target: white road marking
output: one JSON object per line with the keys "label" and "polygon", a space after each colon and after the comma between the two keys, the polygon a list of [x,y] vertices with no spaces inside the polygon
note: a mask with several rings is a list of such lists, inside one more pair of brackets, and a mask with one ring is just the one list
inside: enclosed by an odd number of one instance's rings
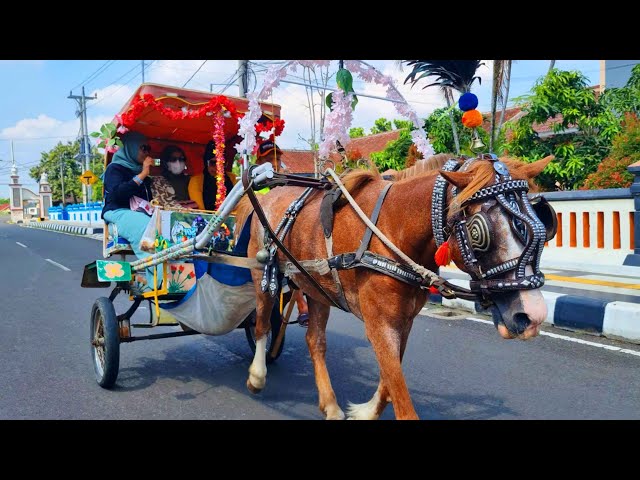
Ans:
{"label": "white road marking", "polygon": [[[605,350],[616,351],[633,355],[640,356],[640,351],[633,350],[609,345],[602,344],[577,338],[570,337],[550,332],[544,331],[540,331],[540,335],[568,341],[572,342],[605,349]],[[467,317],[467,319],[477,322],[493,325],[493,321],[484,320],[472,317]]]}
{"label": "white road marking", "polygon": [[65,266],[58,263],[50,259],[44,259],[48,262],[66,271],[70,271],[70,269]]}
{"label": "white road marking", "polygon": [[27,246],[19,242],[15,242],[15,243],[24,248],[28,248]]}

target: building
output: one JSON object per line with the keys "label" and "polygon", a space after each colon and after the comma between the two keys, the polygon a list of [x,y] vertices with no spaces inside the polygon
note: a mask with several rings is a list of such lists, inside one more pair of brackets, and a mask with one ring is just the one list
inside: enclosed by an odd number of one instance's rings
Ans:
{"label": "building", "polygon": [[636,64],[640,63],[640,60],[600,60],[600,85],[603,90],[607,88],[620,88],[625,86],[631,75],[631,71]]}
{"label": "building", "polygon": [[[371,153],[382,151],[388,143],[397,140],[399,137],[401,129],[399,129],[352,139],[346,147],[346,152],[358,152],[360,157],[368,159]],[[309,150],[288,150],[282,149],[282,161],[292,173],[311,173],[315,171],[315,155],[313,151]],[[341,161],[341,156],[335,152],[329,158],[335,162]]]}
{"label": "building", "polygon": [[11,194],[10,201],[11,221],[15,223],[21,223],[35,217],[40,217],[40,196],[20,184],[17,166],[14,161],[11,170],[10,180],[10,185]]}

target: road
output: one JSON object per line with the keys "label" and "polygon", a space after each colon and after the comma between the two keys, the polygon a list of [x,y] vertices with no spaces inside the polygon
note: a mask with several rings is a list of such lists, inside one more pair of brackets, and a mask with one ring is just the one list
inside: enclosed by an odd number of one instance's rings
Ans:
{"label": "road", "polygon": [[[80,289],[83,265],[101,257],[101,244],[93,239],[9,225],[0,220],[0,365],[0,419],[321,419],[312,367],[304,339],[305,330],[294,324],[288,328],[285,349],[277,364],[269,367],[265,391],[254,397],[246,389],[247,370],[252,357],[242,329],[219,337],[195,336],[139,342],[121,345],[120,372],[115,390],[103,390],[96,384],[89,352],[89,312],[96,297],[108,295],[109,289]],[[404,370],[417,413],[423,419],[640,419],[640,346],[547,328],[554,336],[541,336],[529,342],[501,340],[491,324],[465,319],[444,319],[422,314],[416,318],[405,355]],[[335,310],[329,322],[327,363],[339,403],[344,410],[348,401],[359,403],[367,401],[376,388],[379,373],[373,352],[365,337],[362,323],[354,317]],[[120,313],[130,302],[121,295],[115,303]],[[143,322],[149,310],[140,310],[133,319]],[[393,419],[393,408],[389,406],[381,418]],[[617,347],[612,351],[588,343]]]}

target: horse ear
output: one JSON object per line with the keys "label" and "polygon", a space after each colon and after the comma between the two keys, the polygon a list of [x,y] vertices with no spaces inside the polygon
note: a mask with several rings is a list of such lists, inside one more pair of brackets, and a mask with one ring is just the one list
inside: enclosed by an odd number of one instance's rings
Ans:
{"label": "horse ear", "polygon": [[523,165],[519,169],[522,174],[525,178],[531,179],[537,177],[551,161],[555,159],[556,156],[550,155],[546,157],[535,162]]}
{"label": "horse ear", "polygon": [[456,186],[460,191],[470,184],[474,176],[474,173],[464,172],[449,172],[440,170],[439,172],[442,177],[446,179],[450,183]]}

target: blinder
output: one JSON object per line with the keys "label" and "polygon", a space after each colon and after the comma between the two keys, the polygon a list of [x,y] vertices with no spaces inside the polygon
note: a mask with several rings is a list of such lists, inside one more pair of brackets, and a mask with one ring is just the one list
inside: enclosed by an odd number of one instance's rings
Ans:
{"label": "blinder", "polygon": [[486,252],[490,247],[490,232],[487,219],[487,215],[481,211],[470,217],[466,226],[471,245],[474,250],[481,252]]}
{"label": "blinder", "polygon": [[530,202],[535,213],[538,218],[544,225],[546,232],[546,240],[547,242],[554,238],[557,232],[557,215],[554,209],[544,196],[538,196],[531,199]]}

